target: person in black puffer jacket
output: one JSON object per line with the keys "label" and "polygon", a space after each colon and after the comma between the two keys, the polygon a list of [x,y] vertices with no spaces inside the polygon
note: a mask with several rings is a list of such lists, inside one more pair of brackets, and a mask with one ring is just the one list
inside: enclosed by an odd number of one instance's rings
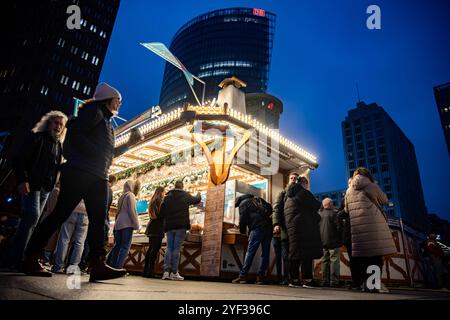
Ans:
{"label": "person in black puffer jacket", "polygon": [[194,197],[187,192],[183,190],[184,186],[182,181],[177,181],[175,184],[175,189],[169,191],[162,202],[160,210],[160,217],[165,220],[164,227],[167,238],[167,246],[164,258],[164,272],[162,278],[164,280],[168,279],[173,280],[184,280],[184,278],[179,274],[178,269],[181,245],[186,236],[186,231],[190,229],[189,210],[189,206],[202,202],[200,192]]}
{"label": "person in black puffer jacket", "polygon": [[40,252],[51,236],[57,229],[70,215],[82,198],[85,202],[89,221],[88,241],[90,249],[89,253],[91,266],[90,281],[111,279],[125,275],[127,270],[113,269],[105,264],[104,259],[106,252],[104,245],[104,222],[107,214],[108,188],[108,172],[113,156],[120,153],[143,137],[136,129],[130,136],[128,143],[123,145],[120,149],[114,150],[114,134],[110,119],[118,113],[121,102],[121,95],[117,90],[105,83],[99,83],[93,97],[81,106],[77,117],[69,120],[67,136],[64,145],[63,154],[67,161],[63,166],[61,178],[61,191],[55,209],[45,221],[38,226],[30,240],[26,253],[24,268],[24,272],[29,275],[42,276],[52,276],[39,263]]}
{"label": "person in black puffer jacket", "polygon": [[318,211],[321,205],[320,203],[307,188],[308,184],[308,180],[304,177],[300,177],[298,183],[291,184],[287,192],[287,199],[285,203],[284,211],[289,243],[289,258],[290,286],[295,287],[300,285],[299,276],[299,268],[301,265],[303,277],[303,286],[308,287],[316,285],[313,280],[312,265],[314,260],[322,257],[322,245],[319,227],[320,218]]}
{"label": "person in black puffer jacket", "polygon": [[248,194],[246,194],[237,198],[235,206],[239,208],[239,212],[240,218],[239,222],[240,232],[243,234],[247,234],[247,227],[249,231],[248,248],[245,256],[243,266],[238,277],[231,282],[236,283],[246,283],[247,279],[246,277],[251,267],[255,255],[260,245],[262,250],[262,257],[259,269],[257,275],[256,284],[263,284],[265,281],[264,277],[265,277],[269,263],[270,253],[270,245],[272,238],[272,207],[264,199]]}

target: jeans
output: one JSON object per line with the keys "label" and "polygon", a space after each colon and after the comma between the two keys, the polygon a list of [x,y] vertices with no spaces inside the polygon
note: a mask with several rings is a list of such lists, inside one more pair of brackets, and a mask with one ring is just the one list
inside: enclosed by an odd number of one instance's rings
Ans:
{"label": "jeans", "polygon": [[245,276],[249,271],[251,267],[254,257],[260,245],[262,248],[262,252],[261,261],[257,275],[260,276],[265,276],[269,263],[270,249],[270,245],[272,237],[272,230],[264,228],[259,228],[250,231],[247,251],[245,257],[243,266],[240,272],[240,276]]}
{"label": "jeans", "polygon": [[164,272],[169,272],[176,273],[178,272],[178,268],[180,256],[181,243],[185,240],[186,236],[186,229],[174,229],[176,230],[171,230],[166,233],[167,239],[167,243],[166,250],[164,258]]}
{"label": "jeans", "polygon": [[23,259],[24,252],[37,225],[40,217],[42,213],[50,192],[41,189],[40,191],[32,191],[22,197],[22,217],[13,239],[12,237],[12,244],[5,253],[5,255],[2,260],[3,264],[10,266],[17,266]]}
{"label": "jeans", "polygon": [[159,236],[150,236],[149,239],[149,247],[146,253],[145,260],[144,274],[151,275],[153,275],[156,258],[161,247],[163,237]]}
{"label": "jeans", "polygon": [[36,229],[30,240],[30,243],[26,251],[27,255],[38,254],[46,244],[52,235],[67,219],[72,213],[80,201],[84,199],[89,221],[88,234],[88,238],[90,250],[90,258],[97,258],[105,255],[106,253],[104,246],[104,222],[106,218],[107,203],[108,197],[108,181],[84,171],[70,167],[63,167],[61,174],[61,185],[60,192],[56,206],[54,210]]}
{"label": "jeans", "polygon": [[114,237],[115,241],[114,246],[110,254],[110,265],[114,268],[122,269],[124,265],[130,249],[131,247],[133,231],[133,228],[129,227],[130,228],[126,228],[118,230],[114,230]]}
{"label": "jeans", "polygon": [[86,214],[74,212],[62,226],[61,228],[55,253],[55,263],[52,269],[55,271],[60,271],[64,268],[66,256],[68,252],[69,243],[73,235],[73,247],[70,262],[70,266],[78,266],[80,263],[88,230],[88,218]]}
{"label": "jeans", "polygon": [[322,280],[323,284],[327,285],[331,285],[331,286],[339,284],[340,276],[340,248],[328,249],[323,249],[324,255],[323,253],[322,268]]}
{"label": "jeans", "polygon": [[289,274],[289,245],[288,240],[282,240],[278,237],[274,237],[272,240],[272,244],[275,252],[276,259],[276,263],[277,277],[280,279],[287,279]]}

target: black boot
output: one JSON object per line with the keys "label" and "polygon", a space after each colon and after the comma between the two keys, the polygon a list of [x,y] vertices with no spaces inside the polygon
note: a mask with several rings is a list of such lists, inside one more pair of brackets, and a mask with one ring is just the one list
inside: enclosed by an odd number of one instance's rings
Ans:
{"label": "black boot", "polygon": [[144,270],[142,276],[146,278],[154,278],[154,274],[152,268],[150,266],[146,264],[144,268]]}
{"label": "black boot", "polygon": [[89,281],[92,282],[103,280],[115,279],[126,275],[126,269],[116,269],[109,266],[105,264],[105,257],[97,257],[91,259],[91,264],[90,277]]}
{"label": "black boot", "polygon": [[26,274],[31,276],[46,277],[51,277],[52,273],[46,270],[41,264],[39,260],[41,254],[37,253],[33,253],[26,256],[23,264],[22,271]]}

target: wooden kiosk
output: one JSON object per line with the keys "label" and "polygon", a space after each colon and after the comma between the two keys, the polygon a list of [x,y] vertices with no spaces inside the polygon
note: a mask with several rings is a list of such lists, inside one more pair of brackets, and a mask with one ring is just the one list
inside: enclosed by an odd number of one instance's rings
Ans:
{"label": "wooden kiosk", "polygon": [[[238,233],[239,216],[238,211],[234,206],[235,199],[241,194],[250,193],[264,197],[267,201],[272,202],[285,185],[290,172],[295,171],[309,178],[309,171],[319,166],[314,156],[280,134],[277,130],[269,128],[246,113],[245,94],[239,88],[244,85],[238,78],[224,79],[218,99],[208,106],[189,106],[177,109],[152,119],[150,109],[116,130],[116,147],[127,141],[131,130],[139,130],[145,138],[112,161],[111,172],[119,179],[114,188],[113,204],[117,202],[127,179],[138,178],[142,184],[138,205],[141,228],[135,233],[132,246],[125,267],[131,272],[142,272],[148,243],[147,237],[143,234],[148,220],[146,206],[157,186],[172,188],[176,180],[182,180],[188,191],[202,193],[202,204],[190,209],[191,227],[183,244],[179,272],[184,276],[226,279],[236,276],[242,266],[247,244],[247,236]],[[163,244],[154,273],[161,273],[165,244],[163,239]],[[273,251],[268,275],[275,274]],[[249,274],[256,273],[258,253]],[[114,222],[114,213],[110,212],[112,230]]]}

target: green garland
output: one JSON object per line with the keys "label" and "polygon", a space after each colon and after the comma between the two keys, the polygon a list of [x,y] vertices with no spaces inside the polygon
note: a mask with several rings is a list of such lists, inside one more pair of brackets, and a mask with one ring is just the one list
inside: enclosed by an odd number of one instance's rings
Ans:
{"label": "green garland", "polygon": [[[177,180],[179,180],[179,178],[170,178],[165,180],[164,180],[156,184],[151,183],[144,187],[143,187],[141,191],[145,193],[151,193],[156,190],[157,187],[166,187],[170,185],[174,185]],[[189,178],[189,182],[192,183],[202,179],[205,178],[205,173],[208,173],[208,168],[197,173],[185,176],[184,179]],[[186,184],[187,181],[182,181]]]}
{"label": "green garland", "polygon": [[126,179],[130,177],[135,174],[137,178],[138,177],[154,169],[158,169],[164,166],[172,166],[177,163],[186,161],[188,153],[191,158],[200,151],[200,146],[195,146],[188,150],[179,152],[174,155],[170,154],[163,157],[136,167],[128,169],[115,175],[118,180]]}

